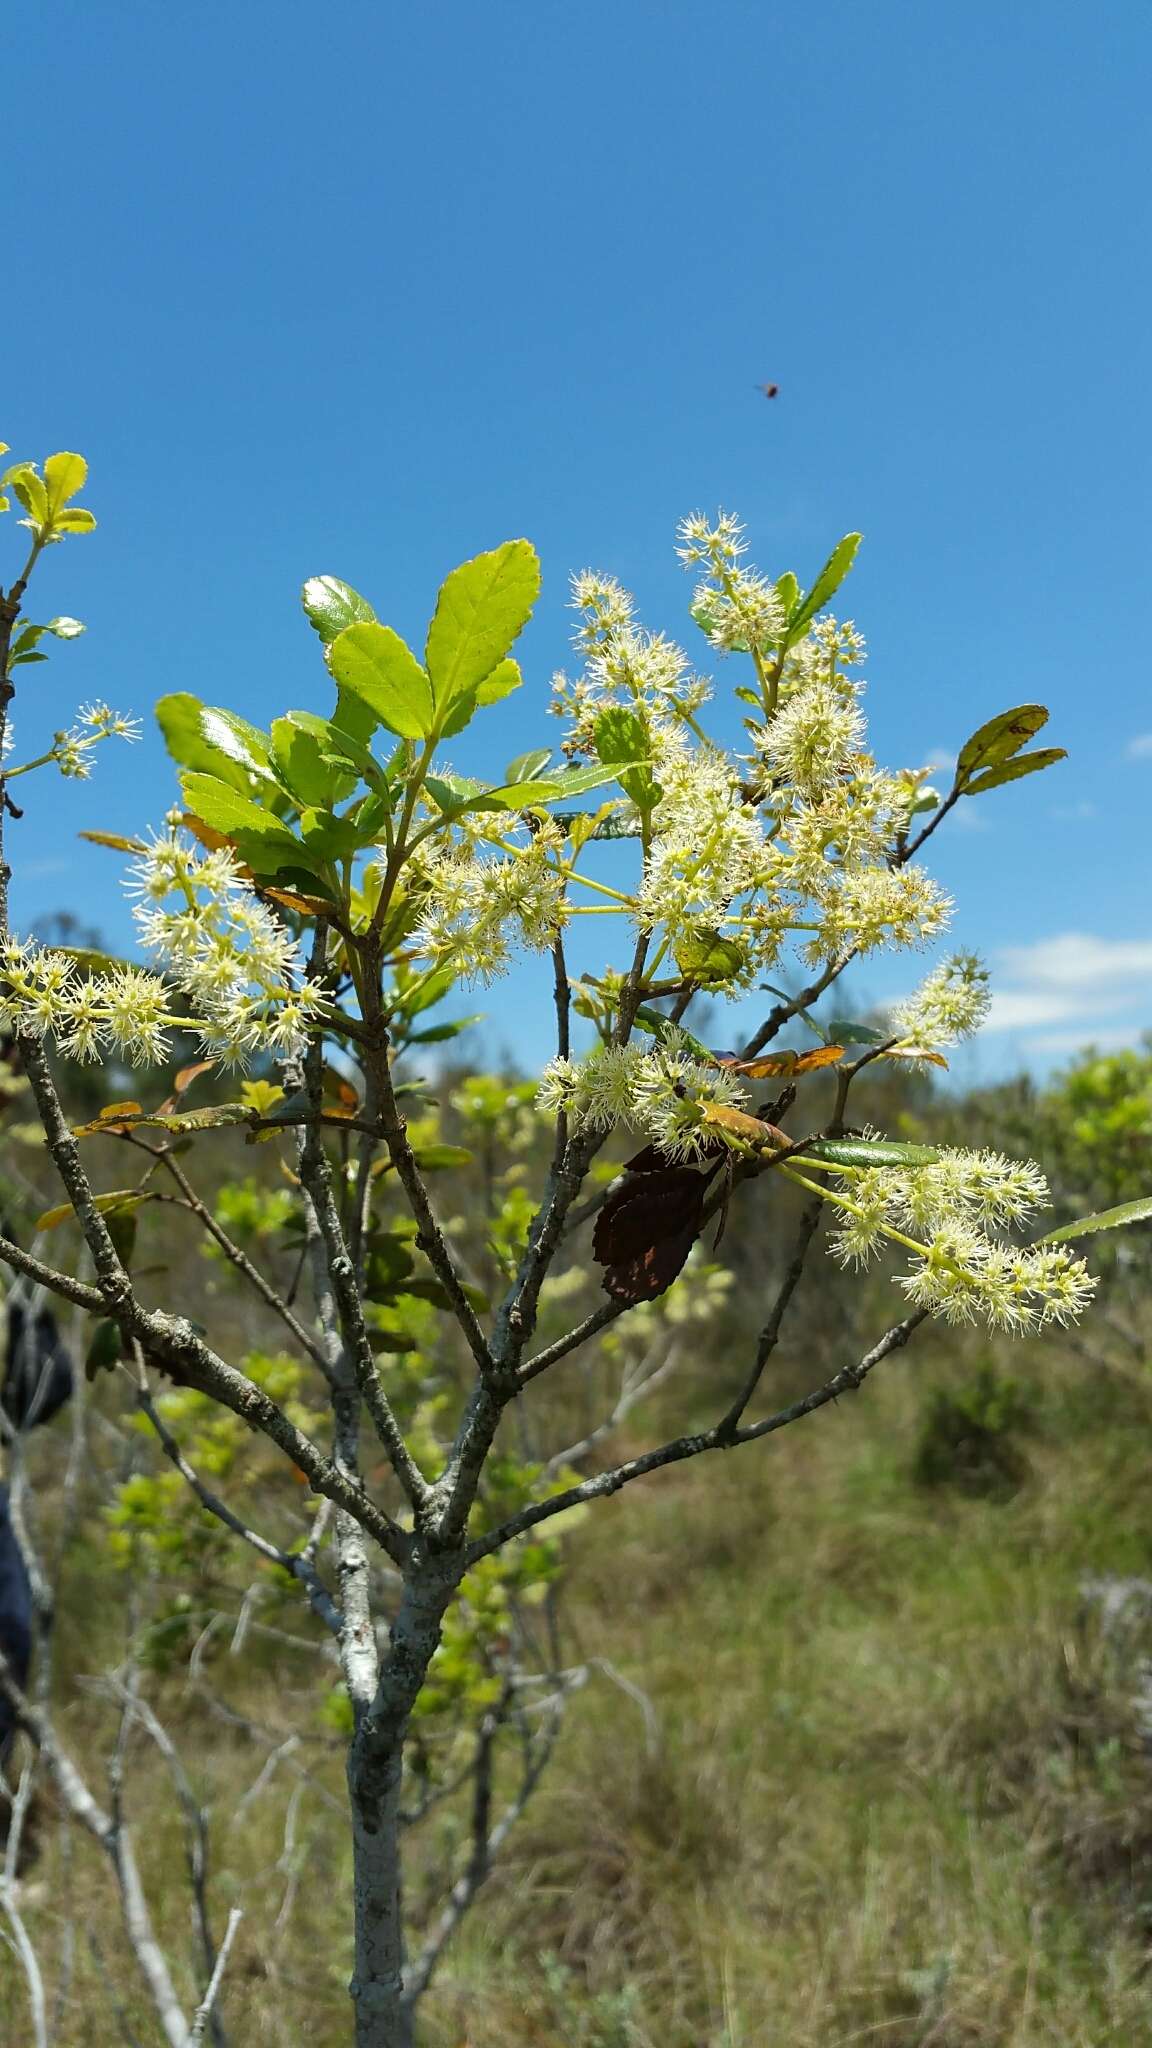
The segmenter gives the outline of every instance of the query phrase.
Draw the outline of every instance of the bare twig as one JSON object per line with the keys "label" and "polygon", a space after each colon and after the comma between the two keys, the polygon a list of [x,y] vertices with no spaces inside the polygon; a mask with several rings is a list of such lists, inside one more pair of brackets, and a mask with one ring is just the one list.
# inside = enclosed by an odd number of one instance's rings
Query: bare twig
{"label": "bare twig", "polygon": [[625,1485],[656,1470],[707,1452],[753,1442],[798,1420],[859,1387],[878,1363],[905,1344],[929,1313],[922,1309],[889,1330],[860,1362],[844,1367],[812,1392],[757,1423],[722,1437],[718,1426],[702,1432],[681,1436],[603,1473],[591,1477],[557,1495],[524,1508],[492,1532],[473,1543],[466,1553],[468,1566],[501,1548],[506,1542],[571,1507],[618,1492]]}

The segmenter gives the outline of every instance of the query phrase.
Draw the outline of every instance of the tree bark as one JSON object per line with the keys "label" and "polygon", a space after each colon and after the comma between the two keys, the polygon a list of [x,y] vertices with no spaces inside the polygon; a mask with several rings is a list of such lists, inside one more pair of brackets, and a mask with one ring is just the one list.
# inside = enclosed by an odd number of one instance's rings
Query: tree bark
{"label": "tree bark", "polygon": [[354,1971],[349,1987],[355,2015],[355,2048],[414,2048],[414,2001],[406,1996],[400,1820],[404,1741],[412,1709],[440,1639],[443,1617],[463,1574],[462,1545],[448,1553],[425,1550],[417,1545],[405,1575],[404,1589],[374,1701],[359,1719],[349,1751],[347,1774],[352,1822],[354,1893]]}

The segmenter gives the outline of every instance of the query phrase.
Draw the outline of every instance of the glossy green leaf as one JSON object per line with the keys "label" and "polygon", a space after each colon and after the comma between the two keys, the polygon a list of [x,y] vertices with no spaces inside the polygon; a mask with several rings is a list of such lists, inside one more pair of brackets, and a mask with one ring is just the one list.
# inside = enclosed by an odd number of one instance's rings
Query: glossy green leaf
{"label": "glossy green leaf", "polygon": [[368,746],[334,720],[327,720],[307,711],[293,710],[285,714],[285,721],[310,739],[320,754],[334,765],[356,773],[372,786],[386,787],[386,776]]}
{"label": "glossy green leaf", "polygon": [[858,1139],[821,1139],[805,1144],[803,1156],[798,1157],[796,1163],[802,1165],[805,1157],[830,1163],[866,1167],[935,1165],[944,1155],[940,1148],[894,1141]]}
{"label": "glossy green leaf", "polygon": [[84,634],[86,627],[82,621],[68,616],[59,616],[49,621],[44,630],[63,640],[69,640]]}
{"label": "glossy green leaf", "polygon": [[843,538],[834,550],[807,595],[799,602],[788,622],[789,639],[795,638],[825,606],[836,593],[852,568],[862,537],[860,533],[851,533]]}
{"label": "glossy green leaf", "polygon": [[172,693],[159,698],[155,708],[155,714],[169,753],[181,768],[207,773],[246,793],[251,789],[252,779],[248,771],[233,756],[224,754],[205,738],[202,721],[205,708],[200,700],[189,693]]}
{"label": "glossy green leaf", "polygon": [[[358,777],[346,762],[338,763],[317,734],[303,729],[290,716],[274,720],[271,729],[271,760],[278,780],[301,806],[319,805],[329,807],[349,793]],[[326,722],[317,720],[322,727]]]}
{"label": "glossy green leaf", "polygon": [[325,645],[331,644],[349,625],[375,622],[375,611],[362,596],[340,579],[329,576],[316,576],[305,582],[301,594],[301,600],[305,614]]}
{"label": "glossy green leaf", "polygon": [[364,831],[355,820],[338,816],[326,807],[306,807],[300,814],[299,825],[300,834],[308,851],[324,862],[347,860],[365,847],[374,844],[376,835],[373,830]]}
{"label": "glossy green leaf", "polygon": [[1101,1231],[1124,1227],[1152,1219],[1152,1196],[1145,1196],[1088,1216],[1054,1230],[1037,1241],[1042,1245],[1051,1245],[1074,1240]]}
{"label": "glossy green leaf", "polygon": [[971,796],[1045,769],[1066,758],[1068,753],[1062,748],[1051,748],[1022,754],[985,770],[964,785],[963,794]]}
{"label": "glossy green leaf", "polygon": [[222,756],[238,765],[257,781],[271,778],[268,737],[240,716],[224,709],[205,706],[200,708],[199,715],[201,737],[214,756]]}
{"label": "glossy green leaf", "polygon": [[[462,564],[443,582],[428,633],[425,657],[437,710],[444,710],[458,695],[479,689],[502,662],[530,616],[539,591],[540,573],[537,555],[529,542],[520,538]],[[497,696],[516,686],[515,680],[495,687]]]}
{"label": "glossy green leaf", "polygon": [[380,723],[402,738],[425,739],[432,731],[434,719],[432,694],[428,676],[402,638],[390,628],[373,622],[356,624],[344,629],[331,644],[328,657],[331,670],[339,685],[367,704]]}
{"label": "glossy green leaf", "polygon": [[1000,713],[976,730],[965,743],[957,757],[956,782],[962,784],[980,770],[1005,761],[1018,752],[1047,722],[1049,714],[1045,706],[1035,704],[1025,704]]}
{"label": "glossy green leaf", "polygon": [[275,816],[250,797],[214,775],[190,771],[182,776],[181,783],[187,805],[209,828],[229,836],[239,831],[275,836],[291,846],[293,837]]}

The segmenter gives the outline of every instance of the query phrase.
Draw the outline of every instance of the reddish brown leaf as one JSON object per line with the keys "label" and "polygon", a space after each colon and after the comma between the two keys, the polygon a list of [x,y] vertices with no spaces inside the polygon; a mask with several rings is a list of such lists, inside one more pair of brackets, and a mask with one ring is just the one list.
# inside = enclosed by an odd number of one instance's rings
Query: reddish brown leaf
{"label": "reddish brown leaf", "polygon": [[680,1273],[700,1230],[710,1177],[689,1167],[661,1166],[644,1173],[638,1181],[628,1182],[608,1197],[597,1221],[593,1239],[593,1254],[604,1269],[603,1284],[610,1297],[630,1305],[659,1297]]}
{"label": "reddish brown leaf", "polygon": [[845,1048],[838,1045],[827,1045],[802,1053],[786,1048],[745,1061],[739,1059],[734,1054],[722,1053],[716,1055],[719,1064],[728,1071],[754,1080],[770,1077],[792,1077],[837,1064],[844,1058]]}

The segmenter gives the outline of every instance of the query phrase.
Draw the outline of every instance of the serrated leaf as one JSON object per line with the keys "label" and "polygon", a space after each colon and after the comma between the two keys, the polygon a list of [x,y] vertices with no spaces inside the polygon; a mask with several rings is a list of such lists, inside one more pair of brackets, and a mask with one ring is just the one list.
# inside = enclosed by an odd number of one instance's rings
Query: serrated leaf
{"label": "serrated leaf", "polygon": [[515,659],[508,657],[498,663],[481,681],[476,687],[475,694],[477,703],[482,707],[501,701],[522,685],[523,679],[521,669]]}
{"label": "serrated leaf", "polygon": [[404,739],[427,739],[435,722],[430,679],[402,638],[390,628],[373,622],[348,626],[332,641],[328,655],[329,666],[338,684],[367,705],[380,723]]}
{"label": "serrated leaf", "polygon": [[1101,1231],[1124,1227],[1152,1219],[1152,1196],[1145,1196],[1091,1215],[1053,1230],[1037,1241],[1041,1245],[1050,1245],[1074,1240]]}
{"label": "serrated leaf", "polygon": [[273,836],[287,844],[294,844],[293,837],[274,815],[257,801],[211,773],[189,772],[181,777],[181,785],[188,805],[209,827],[228,836],[241,831]]}
{"label": "serrated leaf", "polygon": [[[529,619],[540,588],[540,567],[535,551],[527,540],[516,539],[460,565],[442,584],[426,640],[425,659],[437,710],[444,710],[458,695],[479,689],[494,673]],[[498,682],[497,694],[506,694]]]}
{"label": "serrated leaf", "polygon": [[550,749],[537,749],[522,754],[509,763],[505,772],[505,786],[540,779],[553,757]]}
{"label": "serrated leaf", "polygon": [[841,540],[831,554],[809,592],[798,604],[788,622],[788,637],[795,638],[834,596],[852,568],[862,537],[861,533],[850,533]]}
{"label": "serrated leaf", "polygon": [[88,467],[84,458],[76,453],[62,452],[50,456],[44,461],[43,474],[49,513],[54,518],[69,501],[82,489],[88,474]]}
{"label": "serrated leaf", "polygon": [[1038,704],[1024,704],[1000,713],[977,729],[963,745],[957,758],[956,781],[962,784],[978,771],[1006,760],[1019,751],[1047,722],[1049,714],[1047,708]]}
{"label": "serrated leaf", "polygon": [[776,595],[784,610],[786,620],[790,618],[799,598],[800,590],[798,579],[794,573],[790,571],[782,574],[777,580],[775,585]]}
{"label": "serrated leaf", "polygon": [[48,495],[43,481],[32,464],[18,465],[4,474],[4,483],[13,493],[31,520],[38,526],[46,525],[49,515]]}
{"label": "serrated leaf", "polygon": [[77,506],[66,508],[53,518],[53,532],[58,533],[81,534],[95,531],[97,524],[95,517],[89,510]]}
{"label": "serrated leaf", "polygon": [[965,784],[962,793],[971,796],[1043,770],[1068,757],[1064,748],[1051,748],[1022,754],[984,771]]}
{"label": "serrated leaf", "polygon": [[370,604],[348,584],[333,576],[318,576],[306,580],[301,593],[301,601],[305,614],[325,645],[330,644],[348,626],[359,623],[375,623],[376,614]]}

